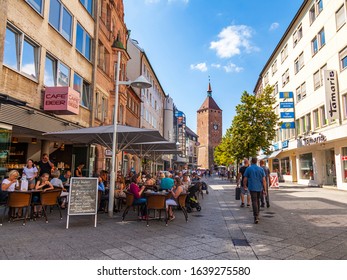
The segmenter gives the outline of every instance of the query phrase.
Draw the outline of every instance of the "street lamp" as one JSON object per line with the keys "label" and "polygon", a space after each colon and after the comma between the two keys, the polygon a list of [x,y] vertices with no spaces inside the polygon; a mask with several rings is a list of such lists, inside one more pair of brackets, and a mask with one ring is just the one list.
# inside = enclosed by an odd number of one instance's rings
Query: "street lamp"
{"label": "street lamp", "polygon": [[109,196],[108,211],[109,217],[113,217],[114,199],[114,195],[116,175],[116,162],[117,140],[117,133],[118,111],[118,105],[119,85],[126,85],[139,88],[141,89],[146,88],[150,88],[152,85],[148,82],[146,78],[142,75],[133,81],[119,81],[119,76],[121,60],[121,52],[126,50],[123,45],[118,35],[116,39],[113,43],[111,47],[117,51],[117,61],[115,72],[116,79],[115,80],[115,104],[114,109],[113,130],[112,153],[111,168],[110,181]]}

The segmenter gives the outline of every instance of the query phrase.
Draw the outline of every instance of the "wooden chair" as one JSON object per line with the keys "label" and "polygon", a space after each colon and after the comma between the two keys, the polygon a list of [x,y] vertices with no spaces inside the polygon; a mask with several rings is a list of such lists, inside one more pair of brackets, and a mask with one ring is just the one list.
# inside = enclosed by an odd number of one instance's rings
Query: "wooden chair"
{"label": "wooden chair", "polygon": [[126,195],[126,207],[123,212],[122,217],[122,221],[124,221],[125,217],[127,214],[130,208],[134,206],[133,203],[134,205],[134,195],[132,193],[125,191]]}
{"label": "wooden chair", "polygon": [[47,215],[46,211],[46,207],[49,206],[57,206],[60,214],[60,219],[62,219],[62,215],[61,210],[58,199],[59,199],[62,189],[55,189],[54,190],[50,190],[46,191],[40,193],[40,202],[37,204],[42,206],[43,213],[46,220],[46,223],[48,223]]}
{"label": "wooden chair", "polygon": [[2,224],[3,222],[4,216],[7,208],[10,208],[9,213],[9,217],[8,221],[10,222],[14,220],[13,219],[10,213],[11,209],[20,208],[26,208],[25,214],[24,218],[19,218],[24,220],[22,225],[26,225],[26,221],[28,217],[29,209],[31,202],[31,193],[29,192],[9,192],[8,194],[8,198],[2,218]]}
{"label": "wooden chair", "polygon": [[148,196],[147,197],[147,209],[146,218],[147,226],[149,226],[148,222],[149,218],[149,210],[159,210],[159,221],[161,218],[161,211],[164,210],[165,214],[165,222],[167,227],[167,221],[166,202],[167,196],[160,194],[152,194]]}
{"label": "wooden chair", "polygon": [[180,207],[185,217],[186,222],[188,222],[188,214],[186,208],[186,200],[188,193],[182,193],[177,197],[179,198],[175,199],[178,206],[179,207]]}

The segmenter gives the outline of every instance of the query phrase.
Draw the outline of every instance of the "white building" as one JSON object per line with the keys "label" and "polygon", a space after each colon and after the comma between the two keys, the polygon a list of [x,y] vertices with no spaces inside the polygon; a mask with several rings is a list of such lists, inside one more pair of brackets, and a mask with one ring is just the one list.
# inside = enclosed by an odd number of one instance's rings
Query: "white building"
{"label": "white building", "polygon": [[[277,136],[273,144],[274,152],[269,157],[270,170],[278,169],[285,180],[311,185],[328,185],[335,186],[339,189],[347,190],[347,49],[346,0],[305,0],[297,13],[260,74],[255,90],[258,95],[267,84],[275,86],[274,95],[277,99],[276,111],[282,117],[281,122],[287,123],[287,127],[293,127],[294,123],[296,128],[280,128],[283,124],[279,123]],[[293,96],[284,94],[287,98],[279,98],[284,96],[279,92],[293,92]],[[293,108],[287,108],[294,104]]]}

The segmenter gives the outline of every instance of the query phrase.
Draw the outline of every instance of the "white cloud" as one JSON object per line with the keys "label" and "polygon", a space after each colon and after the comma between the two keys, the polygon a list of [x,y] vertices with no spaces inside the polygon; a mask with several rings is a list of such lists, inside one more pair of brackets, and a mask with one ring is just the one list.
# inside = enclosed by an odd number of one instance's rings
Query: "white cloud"
{"label": "white cloud", "polygon": [[223,29],[218,35],[219,39],[218,41],[214,41],[210,43],[210,49],[216,50],[218,57],[223,58],[229,58],[233,56],[241,54],[242,49],[243,50],[248,53],[259,50],[256,46],[252,46],[251,40],[253,31],[252,28],[244,25],[232,25]]}
{"label": "white cloud", "polygon": [[155,4],[160,2],[160,0],[145,0],[145,4]]}
{"label": "white cloud", "polygon": [[219,69],[220,67],[221,69],[221,64],[211,64],[211,67]]}
{"label": "white cloud", "polygon": [[238,66],[233,63],[229,62],[226,66],[223,66],[223,70],[224,69],[226,73],[239,73],[243,71],[244,70],[243,68]]}
{"label": "white cloud", "polygon": [[275,22],[273,23],[272,23],[269,29],[271,31],[273,31],[279,28],[279,23]]}
{"label": "white cloud", "polygon": [[190,69],[193,70],[197,70],[202,72],[206,72],[208,70],[207,66],[205,62],[202,63],[195,64],[191,64],[190,66]]}

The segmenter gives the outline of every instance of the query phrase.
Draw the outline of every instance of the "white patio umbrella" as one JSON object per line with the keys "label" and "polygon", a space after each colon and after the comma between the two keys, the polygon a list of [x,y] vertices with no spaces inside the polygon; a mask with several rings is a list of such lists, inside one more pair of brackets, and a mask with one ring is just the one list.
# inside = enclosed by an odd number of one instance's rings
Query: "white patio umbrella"
{"label": "white patio umbrella", "polygon": [[[54,132],[49,132],[42,134],[51,138],[63,141],[67,143],[99,144],[103,146],[107,147],[111,149],[112,145],[113,133],[113,125],[109,125],[107,126],[103,126],[84,128]],[[166,140],[160,134],[158,130],[147,129],[127,126],[121,125],[117,125],[117,142],[118,150],[121,151],[129,148],[131,144],[138,143],[145,143],[156,142]]]}

